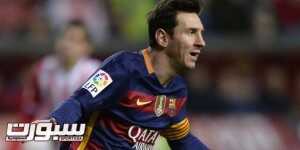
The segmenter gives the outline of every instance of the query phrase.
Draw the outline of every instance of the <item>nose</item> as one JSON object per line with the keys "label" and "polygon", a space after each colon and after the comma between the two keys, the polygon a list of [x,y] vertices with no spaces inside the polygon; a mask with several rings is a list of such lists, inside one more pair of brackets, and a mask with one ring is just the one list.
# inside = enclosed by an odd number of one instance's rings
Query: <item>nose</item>
{"label": "nose", "polygon": [[198,32],[195,42],[195,46],[200,47],[205,47],[206,43],[203,37],[201,31],[199,34]]}

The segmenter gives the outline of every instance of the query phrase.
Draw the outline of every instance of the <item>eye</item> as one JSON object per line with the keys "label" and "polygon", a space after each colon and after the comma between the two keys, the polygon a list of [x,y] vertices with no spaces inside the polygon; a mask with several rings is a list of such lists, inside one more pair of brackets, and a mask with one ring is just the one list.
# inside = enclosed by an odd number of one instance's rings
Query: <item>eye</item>
{"label": "eye", "polygon": [[191,34],[193,34],[197,32],[197,30],[195,29],[190,29],[189,32]]}

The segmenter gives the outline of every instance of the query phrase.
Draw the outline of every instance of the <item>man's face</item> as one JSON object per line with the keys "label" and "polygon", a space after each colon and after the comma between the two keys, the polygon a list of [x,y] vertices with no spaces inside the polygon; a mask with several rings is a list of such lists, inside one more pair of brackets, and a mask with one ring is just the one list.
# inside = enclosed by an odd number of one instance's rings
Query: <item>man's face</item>
{"label": "man's face", "polygon": [[169,40],[170,41],[167,48],[167,52],[168,54],[171,58],[173,64],[174,64],[181,69],[181,68],[186,69],[192,69],[196,67],[196,63],[198,58],[201,51],[205,45],[205,42],[202,35],[203,29],[204,31],[203,26],[201,21],[198,15],[195,13],[178,12],[176,17],[177,21],[177,25],[174,29],[174,32],[173,37],[170,37]]}
{"label": "man's face", "polygon": [[87,40],[85,31],[81,27],[77,27],[73,26],[75,27],[70,27],[67,29],[66,30],[61,39],[58,41],[56,49],[59,55],[60,56],[64,58],[62,59],[77,59],[88,54],[89,49],[89,45],[88,40]]}

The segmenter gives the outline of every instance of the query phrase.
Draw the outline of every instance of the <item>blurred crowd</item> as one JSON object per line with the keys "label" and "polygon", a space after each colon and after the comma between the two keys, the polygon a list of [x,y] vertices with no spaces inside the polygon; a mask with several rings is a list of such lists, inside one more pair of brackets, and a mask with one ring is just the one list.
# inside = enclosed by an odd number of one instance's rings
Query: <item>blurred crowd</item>
{"label": "blurred crowd", "polygon": [[[114,0],[91,0],[87,1],[83,0],[0,0],[0,16],[1,20],[0,27],[0,38],[6,40],[12,38],[22,39],[31,38],[38,41],[43,40],[47,40],[59,33],[69,20],[80,19],[86,23],[95,42],[99,44],[109,41],[119,39],[129,42],[140,42],[147,38],[147,33],[145,23],[145,16],[147,12],[154,4],[156,0],[143,1],[135,0],[130,1]],[[295,35],[299,34],[300,14],[300,2],[297,0],[256,0],[252,1],[246,0],[205,0],[206,7],[203,13],[202,18],[206,28],[206,33],[216,36],[224,34],[239,35],[249,35],[253,36],[262,42],[266,42],[275,38],[282,33],[286,34]]]}
{"label": "blurred crowd", "polygon": [[[102,44],[107,41],[114,40],[121,38],[124,40],[138,42],[144,40],[146,36],[145,16],[147,11],[154,5],[155,1],[144,1],[144,2],[136,0],[130,1],[112,0],[91,0],[87,1],[83,0],[0,0],[0,15],[1,19],[0,28],[0,39],[23,39],[30,38],[39,42],[43,40],[48,40],[56,36],[70,20],[82,20],[87,26],[94,42],[98,44]],[[136,9],[130,9],[134,7]]]}
{"label": "blurred crowd", "polygon": [[[214,39],[207,42],[208,48],[203,52],[197,69],[186,74],[187,81],[189,88],[189,103],[188,107],[192,115],[205,114],[241,114],[256,113],[282,117],[291,131],[297,133],[300,140],[300,71],[298,67],[300,63],[300,48],[293,45],[285,45],[274,50],[272,45],[277,45],[284,36],[287,44],[291,41],[299,41],[300,33],[300,0],[205,0],[206,6],[201,17],[206,29],[204,35],[209,38],[233,36],[239,39],[245,37],[252,39],[259,45],[263,45],[266,51],[262,52],[255,50],[245,51],[237,46],[239,42],[226,43],[226,45],[232,45],[233,49],[221,48],[215,51],[209,46],[214,44]],[[136,50],[140,49],[141,43],[145,44],[147,37],[146,14],[154,4],[156,0],[71,0],[0,0],[0,101],[0,113],[20,113],[24,99],[24,85],[32,67],[41,57],[51,52],[54,46],[49,46],[58,37],[69,22],[75,20],[80,20],[86,25],[94,48],[93,57],[102,60],[117,49],[109,49],[110,45],[135,45]],[[39,49],[40,53],[26,52],[27,48],[16,45],[23,41],[37,43],[51,43]],[[8,46],[4,46],[6,43],[16,43]],[[4,53],[12,49],[14,53]],[[203,122],[210,122],[204,118]],[[130,49],[124,46],[123,49]]]}

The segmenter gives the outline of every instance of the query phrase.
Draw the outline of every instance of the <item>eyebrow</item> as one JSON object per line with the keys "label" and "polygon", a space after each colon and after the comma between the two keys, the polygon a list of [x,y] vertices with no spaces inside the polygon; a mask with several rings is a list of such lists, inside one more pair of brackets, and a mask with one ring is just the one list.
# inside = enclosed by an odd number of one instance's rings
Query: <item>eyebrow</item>
{"label": "eyebrow", "polygon": [[199,28],[191,27],[187,29],[193,31],[198,31],[198,30],[202,32],[206,31],[202,28]]}

